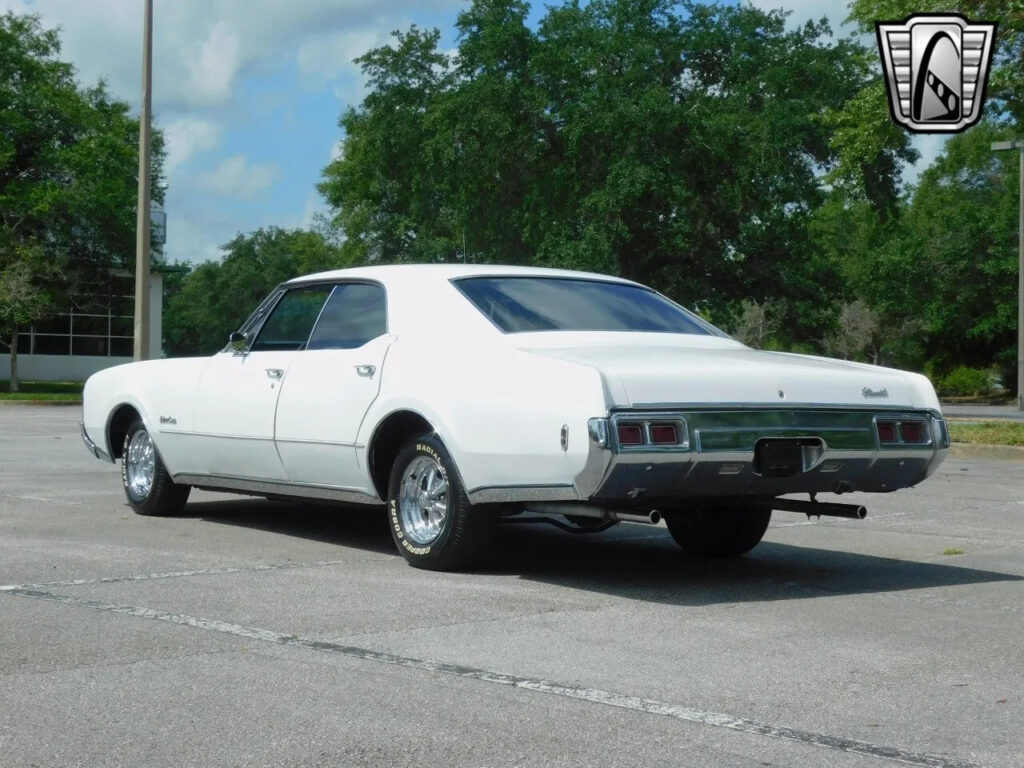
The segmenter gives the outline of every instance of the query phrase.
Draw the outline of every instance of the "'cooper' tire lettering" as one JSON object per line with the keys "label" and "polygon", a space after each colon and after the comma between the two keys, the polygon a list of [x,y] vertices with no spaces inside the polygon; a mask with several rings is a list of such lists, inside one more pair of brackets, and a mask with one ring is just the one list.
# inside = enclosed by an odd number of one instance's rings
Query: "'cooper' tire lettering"
{"label": "'cooper' tire lettering", "polygon": [[[388,491],[388,506],[393,538],[399,550],[409,563],[417,567],[435,570],[456,570],[467,566],[479,555],[494,531],[496,520],[493,508],[482,506],[474,507],[470,504],[451,458],[435,432],[410,439],[398,454],[391,469]],[[434,489],[434,495],[427,498],[428,487]]]}

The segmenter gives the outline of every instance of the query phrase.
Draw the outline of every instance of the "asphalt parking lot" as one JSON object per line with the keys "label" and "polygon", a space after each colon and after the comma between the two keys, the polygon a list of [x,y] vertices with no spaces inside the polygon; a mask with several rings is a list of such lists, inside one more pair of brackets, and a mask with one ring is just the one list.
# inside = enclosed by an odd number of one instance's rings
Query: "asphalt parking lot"
{"label": "asphalt parking lot", "polygon": [[778,512],[764,543],[743,559],[723,563],[686,559],[662,529],[625,524],[601,535],[573,537],[554,530],[515,528],[502,533],[485,570],[470,575],[416,572],[395,552],[383,524],[338,510],[195,492],[184,517],[159,519],[136,517],[125,504],[116,467],[94,460],[79,442],[76,407],[2,406],[0,424],[0,766],[769,766],[1024,766],[1024,462],[952,460],[921,487],[887,496],[846,497],[869,506],[868,520],[811,520]]}

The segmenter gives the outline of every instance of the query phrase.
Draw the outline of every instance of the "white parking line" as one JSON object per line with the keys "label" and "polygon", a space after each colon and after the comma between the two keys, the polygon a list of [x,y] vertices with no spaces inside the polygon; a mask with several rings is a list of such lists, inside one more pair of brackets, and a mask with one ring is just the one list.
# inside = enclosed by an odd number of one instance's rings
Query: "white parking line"
{"label": "white parking line", "polygon": [[20,590],[31,590],[52,587],[78,586],[96,584],[105,584],[155,580],[207,575],[220,575],[227,574],[329,566],[342,564],[350,561],[344,560],[267,564],[259,564],[250,566],[228,567],[169,572],[160,572],[147,574],[45,582],[32,584],[10,585],[0,585],[0,592],[14,592]]}
{"label": "white parking line", "polygon": [[[352,658],[445,674],[495,684],[514,687],[643,713],[663,716],[686,722],[790,741],[912,765],[933,768],[979,768],[974,764],[955,760],[938,755],[919,753],[832,735],[802,730],[675,704],[539,679],[534,679],[444,662],[433,661],[281,633],[271,630],[156,610],[138,606],[121,605],[60,595],[27,587],[4,588],[7,594],[112,613],[172,623],[281,645],[333,653]],[[97,583],[103,580],[91,580],[83,583]]]}

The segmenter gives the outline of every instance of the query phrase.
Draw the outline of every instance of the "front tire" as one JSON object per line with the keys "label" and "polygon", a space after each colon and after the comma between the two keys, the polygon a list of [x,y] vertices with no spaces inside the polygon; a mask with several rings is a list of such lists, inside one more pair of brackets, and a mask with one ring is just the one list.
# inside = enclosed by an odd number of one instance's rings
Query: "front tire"
{"label": "front tire", "polygon": [[464,569],[474,563],[493,536],[497,519],[492,508],[483,505],[473,506],[469,501],[453,461],[442,443],[434,433],[418,437],[408,442],[398,455],[392,468],[389,485],[388,516],[392,536],[400,552],[411,565],[424,569],[444,571]]}
{"label": "front tire", "polygon": [[680,547],[689,554],[698,556],[722,558],[739,556],[749,552],[762,540],[771,518],[772,510],[768,507],[757,504],[740,504],[729,507],[723,506],[710,506],[667,511],[665,515],[666,524],[673,538]]}
{"label": "front tire", "polygon": [[165,516],[177,514],[181,511],[190,493],[190,486],[175,484],[167,471],[145,426],[141,420],[136,420],[129,428],[124,440],[122,454],[122,481],[128,503],[137,514],[149,516]]}

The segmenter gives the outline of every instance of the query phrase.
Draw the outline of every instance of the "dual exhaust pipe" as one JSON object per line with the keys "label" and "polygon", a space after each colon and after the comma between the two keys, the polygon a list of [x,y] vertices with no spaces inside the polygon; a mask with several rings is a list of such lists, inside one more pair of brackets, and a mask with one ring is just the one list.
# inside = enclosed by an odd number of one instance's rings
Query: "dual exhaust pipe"
{"label": "dual exhaust pipe", "polygon": [[828,516],[859,520],[863,520],[867,515],[866,507],[859,505],[828,502],[806,501],[783,498],[774,498],[767,502],[768,507],[778,510],[804,513],[808,516]]}
{"label": "dual exhaust pipe", "polygon": [[[560,516],[584,518],[601,520],[607,523],[628,522],[650,525],[657,525],[662,519],[661,513],[656,509],[645,512],[629,512],[615,510],[588,504],[545,502],[529,503],[525,511],[544,516]],[[774,498],[763,500],[764,505],[776,510],[803,513],[809,516],[827,516],[861,520],[866,519],[867,511],[863,505],[799,500],[784,498]]]}
{"label": "dual exhaust pipe", "polygon": [[662,519],[661,513],[655,509],[645,513],[639,512],[630,512],[607,509],[596,505],[569,503],[551,503],[539,502],[528,504],[525,511],[539,515],[575,517],[601,520],[607,522],[629,522],[652,525],[657,525]]}

